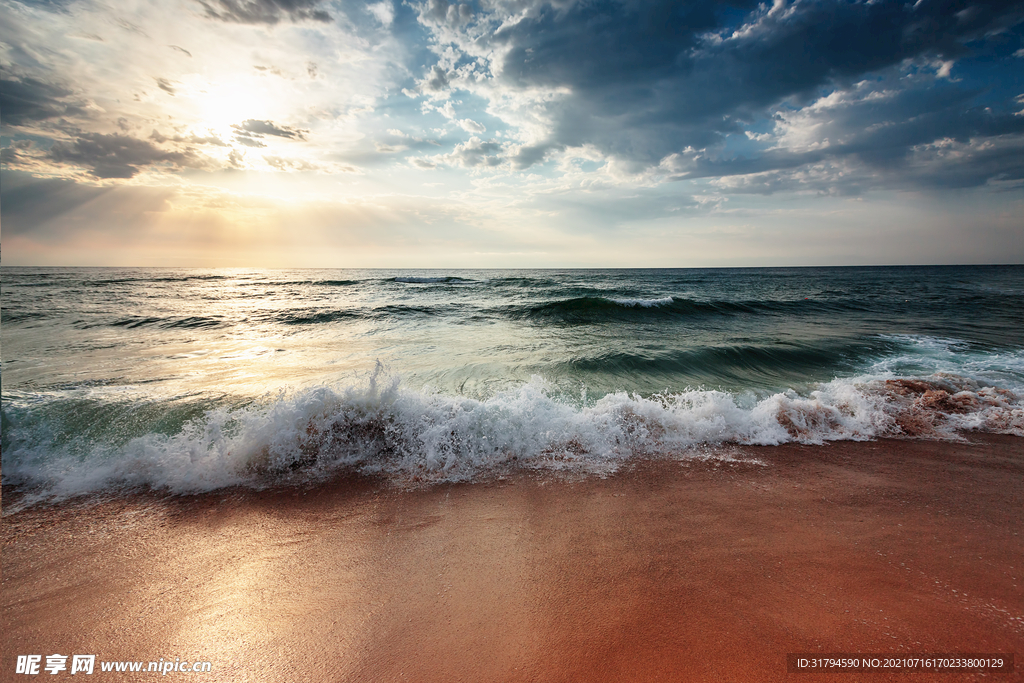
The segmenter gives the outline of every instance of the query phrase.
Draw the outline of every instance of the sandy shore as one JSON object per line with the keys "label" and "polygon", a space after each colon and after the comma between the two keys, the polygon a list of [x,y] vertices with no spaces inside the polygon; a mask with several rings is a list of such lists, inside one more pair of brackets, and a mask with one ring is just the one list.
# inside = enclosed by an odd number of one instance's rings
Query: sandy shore
{"label": "sandy shore", "polygon": [[[734,455],[765,463],[646,461],[607,479],[560,479],[539,475],[402,492],[371,481],[340,481],[308,491],[230,492],[168,499],[152,496],[23,510],[3,517],[2,680],[34,680],[14,673],[17,654],[97,654],[99,660],[209,660],[211,674],[168,673],[168,679],[222,681],[554,681],[993,680],[1021,680],[1024,660],[1012,674],[788,674],[788,652],[953,653],[1015,653],[1024,657],[1024,440],[984,435],[967,444],[902,441],[734,449]],[[152,680],[156,674],[100,674],[104,680]],[[18,498],[4,490],[5,507]]]}

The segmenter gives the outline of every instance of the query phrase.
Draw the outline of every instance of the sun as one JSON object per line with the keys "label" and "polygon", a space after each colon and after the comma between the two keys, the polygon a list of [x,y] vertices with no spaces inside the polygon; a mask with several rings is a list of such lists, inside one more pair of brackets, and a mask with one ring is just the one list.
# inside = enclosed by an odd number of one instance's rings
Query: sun
{"label": "sun", "polygon": [[249,119],[272,120],[277,108],[273,94],[262,79],[235,76],[196,84],[189,94],[194,104],[193,113],[193,124],[196,129],[213,132],[221,136],[230,136],[233,131],[232,126],[236,126]]}

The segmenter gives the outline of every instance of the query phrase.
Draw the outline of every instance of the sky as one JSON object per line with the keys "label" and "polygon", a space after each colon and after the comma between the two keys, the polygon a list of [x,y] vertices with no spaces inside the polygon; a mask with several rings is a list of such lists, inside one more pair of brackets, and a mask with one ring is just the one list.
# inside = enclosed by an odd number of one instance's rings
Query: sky
{"label": "sky", "polygon": [[0,224],[4,265],[471,268],[476,267],[680,267],[982,263],[1024,263],[1024,0],[797,1],[523,0],[353,2],[336,0],[0,0]]}

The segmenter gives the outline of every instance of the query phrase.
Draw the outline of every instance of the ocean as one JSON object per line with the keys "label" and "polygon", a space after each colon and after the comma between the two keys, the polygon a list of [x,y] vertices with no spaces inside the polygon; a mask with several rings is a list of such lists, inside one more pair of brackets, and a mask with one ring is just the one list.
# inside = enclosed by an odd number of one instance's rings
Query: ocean
{"label": "ocean", "polygon": [[522,468],[604,475],[637,458],[668,456],[682,458],[727,457],[729,444],[821,443],[881,438],[960,439],[972,431],[1024,435],[1024,266],[587,270],[310,270],[3,267],[1,280],[2,480],[34,501],[145,489],[189,494],[238,485],[259,488],[319,481],[345,471],[373,475],[401,484],[475,480]]}

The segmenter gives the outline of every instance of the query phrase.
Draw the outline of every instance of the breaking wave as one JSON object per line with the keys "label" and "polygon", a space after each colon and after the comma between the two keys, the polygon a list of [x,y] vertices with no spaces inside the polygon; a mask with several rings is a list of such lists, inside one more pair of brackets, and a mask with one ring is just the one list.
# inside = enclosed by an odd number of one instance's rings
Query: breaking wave
{"label": "breaking wave", "polygon": [[883,437],[956,439],[969,430],[1024,436],[1024,403],[1013,391],[974,379],[943,373],[918,378],[873,376],[836,379],[801,393],[792,390],[768,395],[696,389],[645,397],[624,392],[609,394],[592,403],[560,399],[552,386],[540,378],[482,400],[407,389],[400,381],[379,370],[363,384],[340,389],[317,388],[248,405],[211,405],[180,400],[146,401],[91,397],[7,396],[3,409],[3,482],[24,488],[33,500],[66,497],[95,491],[149,488],[176,493],[202,492],[233,485],[258,487],[312,481],[343,471],[382,476],[396,483],[464,481],[509,468],[609,473],[632,458],[666,454],[685,457],[710,444],[770,445],[791,442],[814,444],[835,440],[866,440]]}
{"label": "breaking wave", "polygon": [[660,306],[671,305],[674,301],[673,297],[664,297],[662,298],[649,299],[635,298],[612,298],[609,300],[621,306],[630,307],[635,307],[648,308]]}

